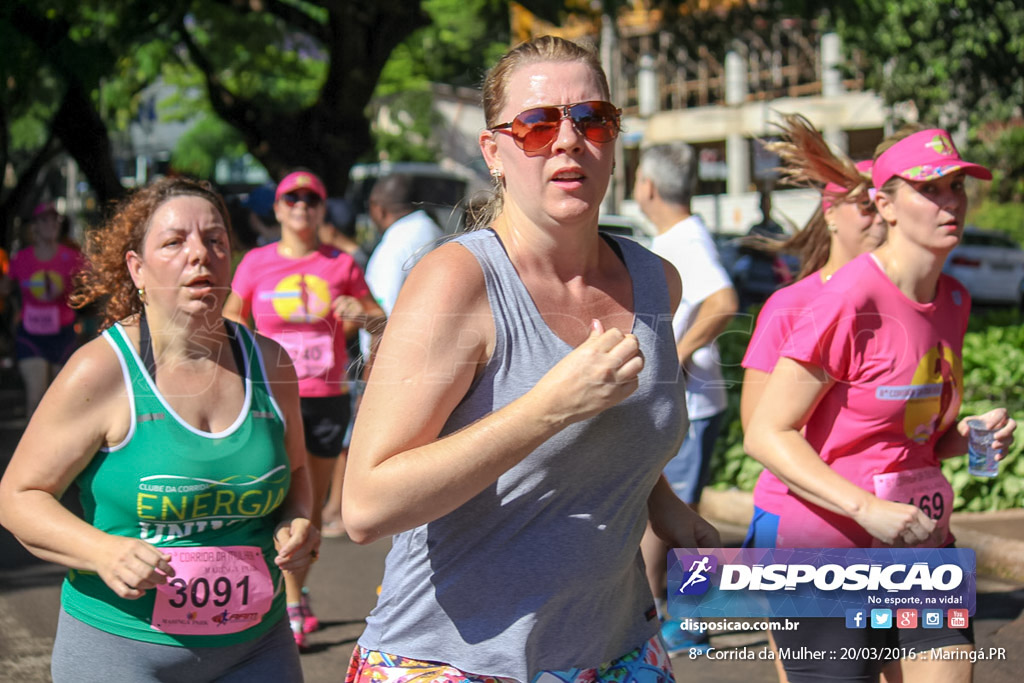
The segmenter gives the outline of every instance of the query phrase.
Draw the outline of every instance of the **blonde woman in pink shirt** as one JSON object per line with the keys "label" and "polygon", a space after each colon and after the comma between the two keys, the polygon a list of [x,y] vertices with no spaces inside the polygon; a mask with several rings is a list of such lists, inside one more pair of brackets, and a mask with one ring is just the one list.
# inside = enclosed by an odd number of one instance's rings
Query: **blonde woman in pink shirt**
{"label": "blonde woman in pink shirt", "polygon": [[[796,282],[774,293],[761,309],[754,332],[742,362],[745,371],[741,399],[741,422],[745,430],[783,347],[804,308],[816,297],[833,274],[855,257],[879,246],[886,238],[887,226],[878,214],[873,201],[874,191],[870,179],[871,161],[854,162],[830,149],[820,132],[802,115],[794,114],[784,117],[782,140],[768,145],[783,161],[782,173],[795,185],[822,188],[821,204],[803,229],[781,245],[766,243],[766,247],[798,254],[801,266]],[[745,544],[748,548],[774,544],[777,521],[774,502],[787,495],[789,489],[767,469],[762,472],[754,489],[755,514]],[[787,681],[781,662],[777,657],[774,661],[781,682]],[[768,640],[774,645],[771,632]]]}
{"label": "blonde woman in pink shirt", "polygon": [[[991,179],[988,169],[962,160],[946,131],[933,129],[898,135],[879,146],[872,171],[876,206],[889,227],[887,241],[872,252],[857,257],[833,275],[803,313],[786,342],[747,426],[744,447],[788,488],[775,510],[773,534],[765,518],[757,529],[758,541],[774,534],[774,547],[948,547],[955,541],[948,530],[954,492],[940,470],[940,460],[965,454],[967,447],[967,418],[958,420],[963,387],[962,346],[970,309],[970,296],[958,281],[942,273],[943,262],[962,236],[967,205],[965,176]],[[846,629],[842,619],[805,619],[796,631],[774,633],[779,646],[819,650],[835,645],[889,647],[915,656],[898,662],[903,681],[970,681],[972,672],[970,660],[945,657],[973,649],[973,629]],[[895,661],[783,661],[790,682],[829,680],[876,680],[884,665],[890,681]],[[1012,443],[1016,424],[1002,408],[977,416],[995,431],[994,448],[1004,452]],[[937,649],[946,650],[944,658],[928,656]]]}
{"label": "blonde woman in pink shirt", "polygon": [[803,229],[784,243],[765,243],[766,248],[798,254],[801,266],[796,282],[774,293],[761,309],[754,332],[742,362],[745,370],[741,403],[741,421],[745,429],[763,391],[764,385],[778,358],[778,353],[803,308],[819,293],[824,283],[840,268],[855,257],[877,247],[885,241],[887,230],[873,203],[874,191],[870,181],[871,160],[854,162],[830,149],[820,132],[802,115],[792,114],[784,116],[782,141],[767,145],[783,161],[782,172],[793,185],[821,188],[821,204]]}

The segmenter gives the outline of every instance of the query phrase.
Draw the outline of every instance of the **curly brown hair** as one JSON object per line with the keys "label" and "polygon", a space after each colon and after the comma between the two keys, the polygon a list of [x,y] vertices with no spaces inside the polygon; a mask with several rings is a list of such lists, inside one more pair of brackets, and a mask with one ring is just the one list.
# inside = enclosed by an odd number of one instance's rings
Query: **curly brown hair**
{"label": "curly brown hair", "polygon": [[115,322],[140,314],[144,308],[127,266],[126,256],[129,251],[140,253],[153,216],[161,205],[174,197],[193,196],[205,199],[217,210],[231,235],[229,214],[222,198],[209,183],[181,177],[169,177],[160,179],[134,192],[119,205],[112,217],[101,226],[87,232],[84,252],[87,264],[76,278],[76,287],[70,298],[71,306],[78,309],[95,302],[100,304],[102,311],[101,329],[106,329]]}

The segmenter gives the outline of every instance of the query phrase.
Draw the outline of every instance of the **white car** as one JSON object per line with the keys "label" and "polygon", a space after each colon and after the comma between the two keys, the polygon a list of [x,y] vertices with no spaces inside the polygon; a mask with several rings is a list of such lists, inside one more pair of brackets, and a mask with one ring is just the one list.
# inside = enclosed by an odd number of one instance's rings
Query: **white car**
{"label": "white car", "polygon": [[1022,302],[1022,288],[1024,284],[1024,250],[1021,245],[1002,232],[980,229],[974,226],[967,226],[959,244],[949,255],[943,270],[961,282],[969,292],[974,302],[1020,306]]}

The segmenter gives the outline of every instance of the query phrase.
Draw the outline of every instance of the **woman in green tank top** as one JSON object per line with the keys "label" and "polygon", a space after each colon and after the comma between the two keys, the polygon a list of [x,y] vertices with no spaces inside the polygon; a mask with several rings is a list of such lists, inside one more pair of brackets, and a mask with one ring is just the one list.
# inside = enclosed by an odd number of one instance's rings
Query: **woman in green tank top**
{"label": "woman in green tank top", "polygon": [[[68,566],[52,666],[54,681],[87,679],[147,681],[216,680],[228,674],[252,674],[247,680],[301,681],[301,669],[285,616],[282,572],[301,570],[316,559],[320,537],[309,521],[311,503],[295,372],[277,344],[225,321],[220,315],[230,282],[229,222],[222,199],[206,185],[183,179],[163,179],[133,194],[104,228],[88,235],[89,264],[74,300],[77,305],[106,299],[104,334],[78,351],[53,383],[30,422],[0,483],[0,521],[37,557]],[[79,518],[58,502],[72,482],[78,485],[85,518]]]}

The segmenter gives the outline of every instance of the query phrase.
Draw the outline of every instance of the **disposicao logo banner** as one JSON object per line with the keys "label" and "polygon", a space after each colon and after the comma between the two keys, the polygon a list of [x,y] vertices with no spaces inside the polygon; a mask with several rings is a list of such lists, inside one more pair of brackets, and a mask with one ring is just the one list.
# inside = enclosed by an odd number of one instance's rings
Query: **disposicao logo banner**
{"label": "disposicao logo banner", "polygon": [[847,609],[900,608],[966,609],[973,617],[976,605],[976,558],[972,549],[893,549],[779,548],[763,549],[712,548],[708,549],[681,548],[671,550],[668,557],[668,586],[669,608],[674,617],[845,617]]}

